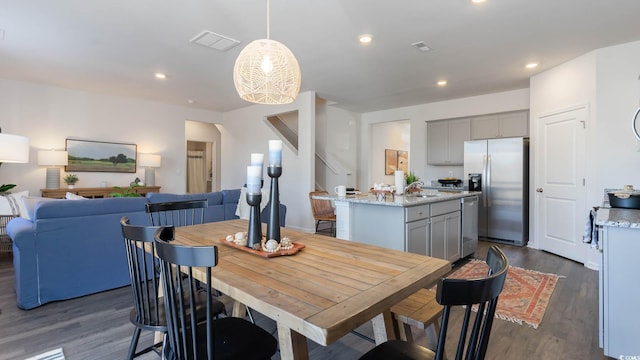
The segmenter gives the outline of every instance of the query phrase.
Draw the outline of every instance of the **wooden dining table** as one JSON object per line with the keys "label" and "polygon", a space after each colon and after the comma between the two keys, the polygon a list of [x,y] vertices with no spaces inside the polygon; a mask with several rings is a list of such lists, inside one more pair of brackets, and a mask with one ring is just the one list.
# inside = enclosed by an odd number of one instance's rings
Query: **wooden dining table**
{"label": "wooden dining table", "polygon": [[308,359],[307,338],[326,347],[366,322],[373,321],[374,335],[377,344],[394,337],[390,307],[420,289],[431,285],[450,270],[451,266],[448,261],[411,253],[396,251],[352,241],[341,240],[326,236],[306,233],[286,228],[281,228],[281,235],[305,247],[293,255],[266,258],[223,244],[226,236],[247,231],[248,224],[247,220],[230,220],[176,228],[174,242],[191,246],[218,245],[219,264],[213,269],[212,286],[234,300],[233,316],[243,316],[245,306],[254,309],[277,323],[278,340],[282,359]]}

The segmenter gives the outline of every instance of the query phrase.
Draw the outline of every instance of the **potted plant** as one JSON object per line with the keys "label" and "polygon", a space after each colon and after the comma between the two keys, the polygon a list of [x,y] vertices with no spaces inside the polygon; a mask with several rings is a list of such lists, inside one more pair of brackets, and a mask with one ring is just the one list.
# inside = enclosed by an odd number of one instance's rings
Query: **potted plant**
{"label": "potted plant", "polygon": [[[405,175],[405,182],[406,182],[405,186],[408,186],[415,183],[421,179],[415,175],[411,170],[410,172]],[[420,192],[422,188],[415,186],[408,189],[407,190],[408,193],[415,192]]]}
{"label": "potted plant", "polygon": [[2,193],[6,192],[11,189],[15,187],[17,185],[13,184],[2,184],[4,185],[0,185],[0,193]]}
{"label": "potted plant", "polygon": [[63,179],[68,186],[69,189],[73,189],[75,187],[75,183],[79,180],[78,176],[75,174],[69,173]]}

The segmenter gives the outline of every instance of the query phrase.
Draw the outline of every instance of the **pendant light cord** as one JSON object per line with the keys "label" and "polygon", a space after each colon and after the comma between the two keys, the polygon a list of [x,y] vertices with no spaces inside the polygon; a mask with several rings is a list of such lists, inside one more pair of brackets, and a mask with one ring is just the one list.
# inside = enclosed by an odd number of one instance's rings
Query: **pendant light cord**
{"label": "pendant light cord", "polygon": [[270,0],[267,0],[267,39],[270,39]]}

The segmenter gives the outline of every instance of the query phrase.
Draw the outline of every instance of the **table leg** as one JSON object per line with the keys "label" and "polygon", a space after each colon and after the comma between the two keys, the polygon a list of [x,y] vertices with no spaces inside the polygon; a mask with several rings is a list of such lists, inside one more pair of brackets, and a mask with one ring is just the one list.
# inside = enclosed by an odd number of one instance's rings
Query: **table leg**
{"label": "table leg", "polygon": [[277,324],[279,345],[280,347],[280,355],[282,359],[293,359],[308,360],[309,356],[308,353],[307,342],[307,338],[286,326],[278,322]]}
{"label": "table leg", "polygon": [[244,304],[237,301],[234,301],[233,305],[232,314],[233,317],[245,318],[246,316],[246,307]]}
{"label": "table leg", "polygon": [[373,330],[374,332],[374,337],[376,345],[380,344],[388,340],[396,339],[394,328],[394,322],[393,317],[389,309],[385,311],[372,319]]}

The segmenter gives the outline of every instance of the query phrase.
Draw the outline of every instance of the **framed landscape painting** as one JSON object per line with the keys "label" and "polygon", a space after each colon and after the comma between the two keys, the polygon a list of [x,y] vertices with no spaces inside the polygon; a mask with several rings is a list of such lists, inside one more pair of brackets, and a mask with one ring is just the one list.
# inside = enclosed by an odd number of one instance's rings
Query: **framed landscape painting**
{"label": "framed landscape painting", "polygon": [[94,141],[71,139],[66,139],[66,149],[68,153],[68,164],[65,168],[65,172],[107,172],[136,173],[136,158],[137,144],[131,144]]}

